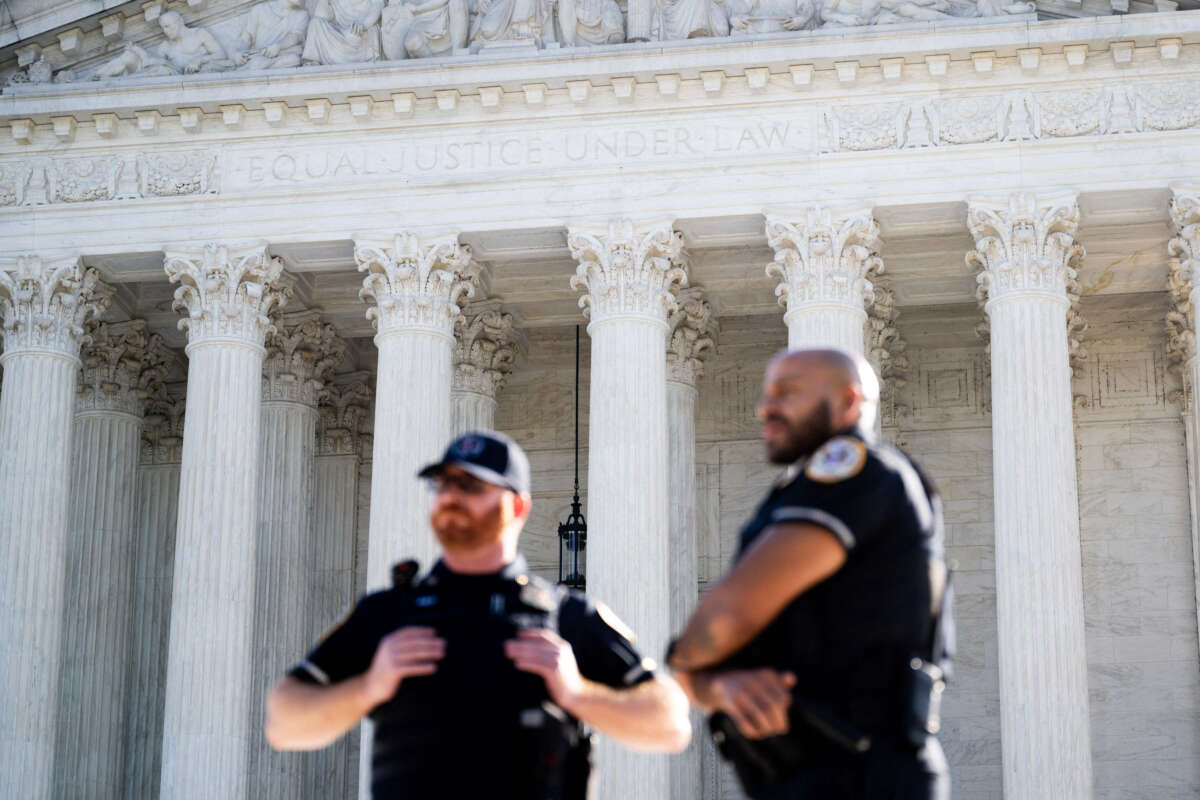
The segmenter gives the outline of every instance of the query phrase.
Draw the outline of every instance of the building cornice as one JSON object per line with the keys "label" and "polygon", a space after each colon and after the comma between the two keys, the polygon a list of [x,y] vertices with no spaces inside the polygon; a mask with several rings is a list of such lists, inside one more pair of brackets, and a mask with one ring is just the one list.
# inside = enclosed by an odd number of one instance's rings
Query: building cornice
{"label": "building cornice", "polygon": [[87,83],[15,85],[0,95],[0,123],[8,123],[11,133],[3,149],[61,148],[82,127],[96,125],[101,137],[123,134],[119,120],[134,120],[137,135],[175,133],[210,136],[223,128],[237,132],[252,114],[271,124],[315,130],[328,123],[393,121],[399,124],[443,122],[474,110],[510,117],[540,116],[557,108],[567,113],[656,104],[687,105],[690,99],[711,104],[733,87],[748,89],[756,101],[825,94],[901,93],[951,85],[964,89],[974,82],[1039,81],[1068,69],[1070,81],[1111,66],[1178,71],[1200,40],[1200,11],[1040,21],[1027,17],[894,25],[769,35],[748,39],[707,39],[461,56],[369,64],[153,78],[133,78]]}

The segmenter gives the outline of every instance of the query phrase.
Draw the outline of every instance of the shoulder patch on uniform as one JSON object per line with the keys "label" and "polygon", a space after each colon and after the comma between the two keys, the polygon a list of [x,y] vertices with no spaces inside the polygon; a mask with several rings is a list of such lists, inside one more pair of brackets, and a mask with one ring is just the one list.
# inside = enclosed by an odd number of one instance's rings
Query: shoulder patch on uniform
{"label": "shoulder patch on uniform", "polygon": [[811,457],[805,471],[806,477],[816,482],[830,484],[846,480],[860,473],[867,461],[867,447],[861,440],[849,436],[837,436],[823,444]]}
{"label": "shoulder patch on uniform", "polygon": [[631,643],[636,642],[636,636],[632,629],[621,620],[612,609],[602,602],[595,602],[597,613],[603,622]]}

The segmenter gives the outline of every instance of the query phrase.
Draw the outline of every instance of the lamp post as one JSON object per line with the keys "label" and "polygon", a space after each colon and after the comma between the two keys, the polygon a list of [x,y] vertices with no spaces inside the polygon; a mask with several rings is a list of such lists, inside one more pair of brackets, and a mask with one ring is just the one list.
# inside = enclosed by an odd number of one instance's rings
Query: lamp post
{"label": "lamp post", "polygon": [[575,337],[574,444],[575,450],[574,469],[574,491],[570,515],[558,526],[559,548],[559,583],[580,590],[585,589],[586,579],[586,557],[587,523],[582,511],[579,490],[579,376],[580,343],[579,326],[575,327]]}

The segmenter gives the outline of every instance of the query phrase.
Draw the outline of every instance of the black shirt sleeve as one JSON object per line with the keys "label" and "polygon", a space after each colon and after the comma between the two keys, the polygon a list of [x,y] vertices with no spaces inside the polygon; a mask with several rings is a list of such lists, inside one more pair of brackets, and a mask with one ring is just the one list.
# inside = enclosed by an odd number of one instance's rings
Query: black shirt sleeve
{"label": "black shirt sleeve", "polygon": [[379,642],[384,634],[388,617],[386,610],[388,591],[365,596],[349,615],[323,636],[305,658],[292,669],[289,675],[307,683],[326,685],[332,685],[365,672],[369,667]]}
{"label": "black shirt sleeve", "polygon": [[896,475],[871,454],[860,472],[839,480],[826,482],[812,479],[806,472],[782,489],[769,516],[768,524],[791,522],[808,522],[825,528],[835,535],[848,553],[877,538],[883,528],[893,506],[902,493],[902,487]]}
{"label": "black shirt sleeve", "polygon": [[614,688],[628,688],[653,679],[656,667],[651,659],[643,657],[632,641],[632,634],[613,612],[605,606],[593,602],[582,594],[570,593],[560,606],[559,633],[571,645],[581,674],[584,678]]}

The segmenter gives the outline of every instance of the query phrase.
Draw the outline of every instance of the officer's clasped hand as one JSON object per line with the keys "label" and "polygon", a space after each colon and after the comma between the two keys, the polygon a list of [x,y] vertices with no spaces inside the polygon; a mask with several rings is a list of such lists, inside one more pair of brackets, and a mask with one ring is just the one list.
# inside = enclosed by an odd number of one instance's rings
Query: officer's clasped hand
{"label": "officer's clasped hand", "polygon": [[520,630],[516,638],[505,642],[505,655],[512,660],[518,669],[541,676],[544,680],[551,698],[556,704],[568,711],[572,709],[575,700],[581,696],[584,688],[584,681],[579,671],[571,645],[554,632],[546,629]]}
{"label": "officer's clasped hand", "polygon": [[708,693],[715,707],[729,716],[743,735],[750,739],[760,739],[787,733],[789,729],[788,714],[792,701],[791,690],[797,681],[794,674],[767,668],[747,670],[733,670],[714,673],[709,679]]}
{"label": "officer's clasped hand", "polygon": [[445,654],[446,641],[437,636],[433,628],[413,626],[398,629],[381,640],[365,677],[364,690],[368,703],[372,708],[388,701],[394,696],[402,680],[409,677],[433,674],[437,668],[437,663]]}

